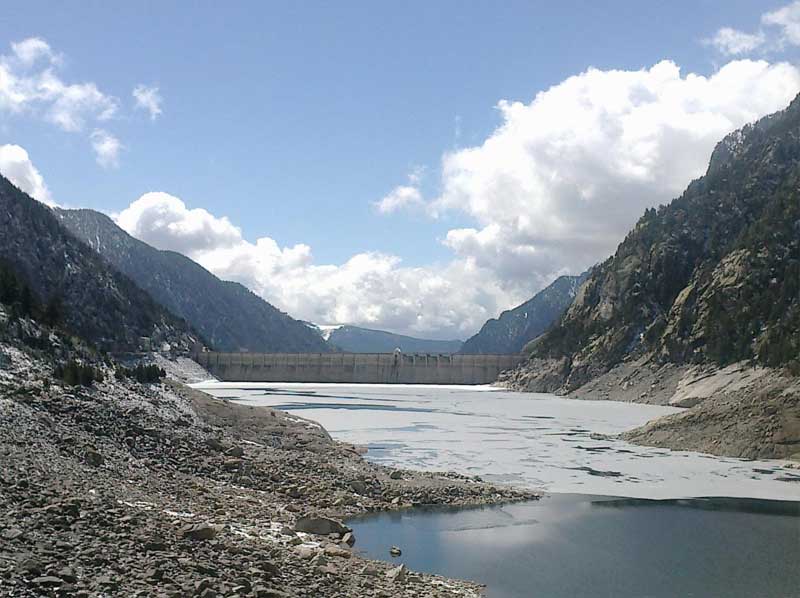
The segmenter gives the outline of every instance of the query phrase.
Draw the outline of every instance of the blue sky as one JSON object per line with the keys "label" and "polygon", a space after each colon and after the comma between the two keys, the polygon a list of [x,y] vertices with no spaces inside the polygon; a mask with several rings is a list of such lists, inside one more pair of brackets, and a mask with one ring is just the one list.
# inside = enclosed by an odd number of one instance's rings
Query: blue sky
{"label": "blue sky", "polygon": [[[468,194],[435,204],[446,184],[442,177],[443,155],[482,145],[505,120],[497,104],[502,99],[529,104],[536,95],[593,66],[604,72],[648,69],[666,58],[686,72],[710,77],[730,61],[750,58],[772,64],[796,61],[797,45],[775,41],[787,30],[763,20],[763,15],[781,9],[786,2],[724,1],[655,3],[627,2],[465,2],[211,3],[9,2],[0,21],[0,47],[28,38],[43,39],[60,58],[57,75],[67,82],[91,82],[119,104],[113,117],[86,125],[81,132],[66,132],[30,110],[0,112],[0,143],[21,145],[43,177],[55,202],[119,213],[147,191],[164,192],[181,199],[189,209],[203,208],[216,218],[227,217],[250,243],[267,236],[281,248],[308,245],[315,265],[340,267],[354,256],[378,253],[403,260],[390,267],[419,268],[417,278],[434,268],[438,276],[467,250],[444,242],[449,231],[473,229],[490,234],[493,222],[479,206],[464,210],[453,202],[482,202]],[[328,295],[312,306],[249,276],[243,263],[231,268],[220,256],[198,261],[224,275],[242,280],[273,302],[304,317],[354,320],[358,323],[436,335],[466,335],[478,320],[538,289],[548,277],[588,265],[590,250],[572,262],[542,266],[525,281],[526,262],[500,266],[502,293],[474,301],[482,315],[466,324],[460,312],[434,320],[401,318],[397,312],[377,316],[331,307]],[[754,35],[766,27],[771,40],[745,52],[727,53],[707,41],[723,26]],[[375,204],[415,172],[423,173],[412,182],[421,199],[409,208],[380,213]],[[87,136],[98,127],[122,143],[115,165],[98,165]],[[156,87],[162,100],[157,118],[135,108],[131,92],[136,85]],[[755,116],[784,102],[788,90],[773,102],[744,111]],[[707,158],[708,142],[699,150],[698,169]],[[458,285],[447,283],[442,292],[459,293]],[[603,259],[608,244],[599,243],[597,259]],[[728,109],[729,128],[740,125]],[[521,254],[534,250],[529,238]],[[382,289],[393,295],[404,289]]]}

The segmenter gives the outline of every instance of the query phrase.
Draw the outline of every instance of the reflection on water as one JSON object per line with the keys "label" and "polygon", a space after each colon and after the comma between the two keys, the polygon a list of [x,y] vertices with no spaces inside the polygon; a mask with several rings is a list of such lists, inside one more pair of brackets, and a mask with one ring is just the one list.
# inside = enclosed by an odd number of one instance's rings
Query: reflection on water
{"label": "reflection on water", "polygon": [[369,447],[367,458],[388,465],[428,470],[448,470],[479,476],[489,481],[510,483],[554,491],[656,499],[716,496],[800,500],[800,472],[783,468],[779,463],[748,461],[635,446],[608,437],[677,410],[673,408],[606,401],[579,401],[542,394],[519,393],[486,387],[378,385],[213,383],[194,385],[212,394],[252,405],[264,405],[302,411],[302,416],[320,422],[336,439]]}
{"label": "reflection on water", "polygon": [[[800,595],[800,503],[742,499],[642,500],[573,495],[551,495],[537,502],[471,509],[432,508],[374,515],[350,521],[357,539],[356,548],[371,558],[401,562],[416,570],[485,582],[489,598],[565,597],[639,597],[787,597]],[[404,553],[396,560],[387,553],[391,545],[398,545]]]}

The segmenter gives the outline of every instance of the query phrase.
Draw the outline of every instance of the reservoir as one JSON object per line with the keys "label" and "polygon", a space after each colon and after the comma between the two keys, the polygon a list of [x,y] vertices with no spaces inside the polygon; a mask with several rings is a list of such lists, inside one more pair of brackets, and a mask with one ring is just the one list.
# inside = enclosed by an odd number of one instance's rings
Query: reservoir
{"label": "reservoir", "polygon": [[[257,383],[206,383],[192,385],[213,395],[246,404],[272,406],[321,423],[335,439],[368,447],[366,458],[389,466],[432,471],[450,470],[500,483],[541,489],[548,494],[538,502],[470,509],[419,509],[374,515],[349,522],[356,532],[356,549],[372,558],[402,562],[413,569],[487,583],[487,596],[497,598],[609,596],[616,598],[684,596],[800,597],[800,472],[776,461],[751,461],[637,446],[616,439],[612,436],[678,409],[609,401],[582,401],[541,394],[518,393],[490,387]],[[399,560],[388,556],[391,544],[404,550]]]}

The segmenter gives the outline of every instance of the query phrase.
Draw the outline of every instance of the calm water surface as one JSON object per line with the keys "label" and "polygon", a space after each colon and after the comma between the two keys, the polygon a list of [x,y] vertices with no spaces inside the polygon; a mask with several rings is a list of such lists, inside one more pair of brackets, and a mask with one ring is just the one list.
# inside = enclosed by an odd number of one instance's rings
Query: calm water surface
{"label": "calm water surface", "polygon": [[[401,562],[417,570],[486,583],[489,598],[572,598],[721,597],[800,597],[800,503],[738,499],[659,501],[573,495],[551,495],[538,502],[463,510],[417,509],[400,513],[386,513],[350,521],[357,539],[356,548],[371,558]],[[393,560],[387,551],[391,545],[399,546],[404,554]]]}

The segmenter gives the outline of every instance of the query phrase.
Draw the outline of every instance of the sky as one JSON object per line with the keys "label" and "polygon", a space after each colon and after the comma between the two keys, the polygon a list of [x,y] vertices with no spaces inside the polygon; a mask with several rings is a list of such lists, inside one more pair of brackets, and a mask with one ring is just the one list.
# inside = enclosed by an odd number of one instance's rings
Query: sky
{"label": "sky", "polygon": [[489,318],[524,301],[561,274],[576,274],[609,256],[645,208],[668,202],[704,171],[715,143],[734,129],[784,107],[800,90],[800,1],[600,2],[233,2],[52,3],[7,1],[0,19],[0,172],[39,200],[55,205],[93,208],[110,214],[131,234],[155,246],[184,253],[224,279],[237,280],[292,316],[326,325],[347,323],[432,338],[467,338]]}

